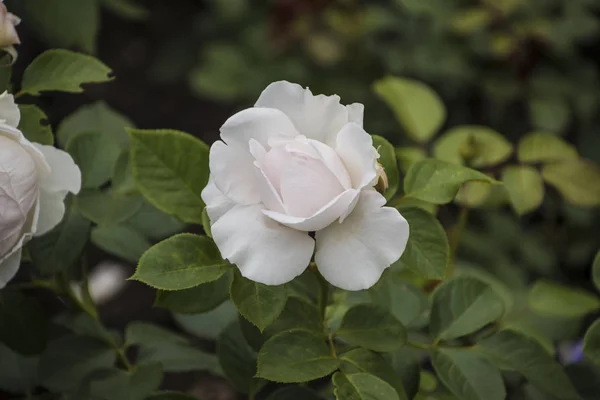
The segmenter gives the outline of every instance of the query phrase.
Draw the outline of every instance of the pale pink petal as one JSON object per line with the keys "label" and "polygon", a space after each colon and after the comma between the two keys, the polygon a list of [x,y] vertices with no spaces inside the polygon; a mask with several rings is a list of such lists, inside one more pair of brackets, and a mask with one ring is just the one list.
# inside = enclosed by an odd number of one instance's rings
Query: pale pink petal
{"label": "pale pink petal", "polygon": [[312,216],[305,218],[290,216],[276,211],[263,210],[263,213],[274,220],[284,225],[297,230],[310,232],[320,230],[326,227],[342,216],[350,213],[353,206],[357,204],[354,200],[358,198],[359,191],[352,189],[348,189],[336,197],[318,211]]}
{"label": "pale pink petal", "polygon": [[237,205],[225,214],[211,227],[213,238],[223,257],[236,264],[243,276],[251,280],[268,285],[279,285],[290,281],[300,274],[307,268],[314,250],[314,241],[307,233],[294,230],[279,224],[264,215],[260,205],[243,206]]}
{"label": "pale pink petal", "polygon": [[286,213],[285,208],[282,202],[281,198],[279,194],[266,175],[261,168],[256,168],[255,173],[257,175],[256,179],[260,193],[262,203],[267,209],[272,210],[279,213]]}
{"label": "pale pink petal", "polygon": [[370,189],[361,191],[360,199],[354,210],[343,223],[334,223],[322,230],[316,232],[316,246],[315,261],[321,274],[333,285],[346,290],[362,290],[373,286],[379,279],[384,270],[400,258],[405,249],[409,234],[409,227],[407,222],[394,207],[382,207],[386,202],[385,198],[375,191]]}
{"label": "pale pink petal", "polygon": [[240,204],[248,205],[260,202],[260,194],[257,185],[255,171],[254,158],[249,152],[247,148],[245,149],[239,146],[229,146],[221,141],[216,141],[211,147],[209,157],[209,165],[212,177],[216,186],[223,194],[234,202]]}
{"label": "pale pink petal", "polygon": [[76,194],[80,192],[82,179],[80,169],[75,163],[72,157],[66,152],[51,146],[34,143],[34,145],[44,156],[50,168],[50,174],[41,180],[41,187],[48,192],[69,192]]}
{"label": "pale pink petal", "polygon": [[268,148],[268,139],[273,136],[289,137],[293,137],[298,134],[295,127],[287,116],[281,111],[275,108],[260,108],[256,107],[246,109],[239,112],[230,117],[223,125],[220,129],[221,137],[226,144],[231,145],[236,145],[248,150],[249,143],[250,139],[254,139],[260,143],[263,147]]}
{"label": "pale pink petal", "polygon": [[297,156],[293,156],[288,159],[282,167],[280,194],[288,214],[297,217],[310,217],[344,191],[344,189],[339,182],[333,173],[325,166],[321,160]]}
{"label": "pale pink petal", "polygon": [[354,103],[347,106],[346,107],[348,111],[349,117],[349,118],[348,122],[352,122],[355,123],[361,127],[363,127],[364,105],[360,103]]}
{"label": "pale pink petal", "polygon": [[300,86],[286,81],[278,81],[270,84],[261,94],[255,105],[257,107],[275,108],[284,112],[291,120],[299,133],[309,138],[318,140],[325,143],[334,138],[344,124],[348,122],[348,110],[340,102],[339,96],[313,95],[311,91]]}
{"label": "pale pink petal", "polygon": [[208,183],[201,193],[201,197],[206,205],[206,210],[210,221],[213,225],[219,218],[233,207],[236,204],[222,194],[216,186],[211,176],[210,175]]}
{"label": "pale pink petal", "polygon": [[379,155],[373,146],[372,137],[358,125],[354,123],[348,123],[342,129],[337,136],[335,151],[344,163],[352,182],[352,186],[356,189],[360,189],[367,186],[373,186],[377,180],[377,160]]}
{"label": "pale pink petal", "polygon": [[39,236],[43,235],[51,230],[61,222],[65,213],[65,208],[64,201],[68,192],[64,191],[52,192],[41,189],[40,191],[39,204],[39,217],[35,236]]}
{"label": "pale pink petal", "polygon": [[14,97],[6,91],[0,94],[0,120],[4,120],[6,124],[14,128],[18,127],[20,120],[20,111],[17,105],[14,100]]}
{"label": "pale pink petal", "polygon": [[352,187],[352,183],[348,172],[344,164],[333,148],[327,145],[311,139],[310,143],[319,155],[319,157],[327,167],[336,177],[344,189],[348,189]]}

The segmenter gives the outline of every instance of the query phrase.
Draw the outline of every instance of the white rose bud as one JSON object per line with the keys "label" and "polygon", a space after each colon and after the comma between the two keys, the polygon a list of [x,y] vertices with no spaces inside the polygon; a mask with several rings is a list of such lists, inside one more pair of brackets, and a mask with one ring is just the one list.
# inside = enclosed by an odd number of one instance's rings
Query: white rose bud
{"label": "white rose bud", "polygon": [[20,40],[17,32],[15,27],[21,22],[20,18],[13,14],[8,11],[2,0],[1,0],[0,7],[0,48],[4,48],[12,46],[16,44],[20,44]]}
{"label": "white rose bud", "polygon": [[[376,283],[385,269],[399,259],[405,248],[409,233],[408,223],[395,208],[385,207],[386,199],[373,188],[382,174],[377,161],[379,156],[368,133],[363,130],[363,108],[361,104],[341,105],[339,96],[313,95],[310,90],[288,82],[276,82],[266,87],[253,108],[246,109],[229,118],[221,128],[221,141],[215,142],[210,150],[210,181],[202,193],[211,223],[212,235],[223,257],[236,264],[243,276],[254,281],[271,285],[278,285],[290,281],[305,270],[313,255],[319,271],[332,284],[346,290],[367,289]],[[308,232],[315,232],[314,239]]]}
{"label": "white rose bud", "polygon": [[22,247],[31,237],[44,234],[56,226],[63,218],[65,211],[64,200],[68,192],[78,193],[81,186],[81,173],[71,157],[66,153],[51,146],[45,146],[29,142],[17,128],[20,117],[19,110],[14,101],[13,96],[5,92],[0,97],[0,289],[16,274],[20,264]]}

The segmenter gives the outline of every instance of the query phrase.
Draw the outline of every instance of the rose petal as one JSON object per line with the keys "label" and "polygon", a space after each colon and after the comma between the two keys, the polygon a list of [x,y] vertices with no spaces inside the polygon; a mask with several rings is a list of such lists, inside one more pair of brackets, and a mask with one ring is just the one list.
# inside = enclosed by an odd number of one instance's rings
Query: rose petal
{"label": "rose petal", "polygon": [[80,169],[75,163],[72,157],[67,153],[52,146],[44,145],[40,145],[34,142],[34,145],[44,156],[51,170],[50,174],[41,180],[40,184],[43,189],[48,192],[70,192],[76,195],[81,189],[81,183],[82,179]]}
{"label": "rose petal", "polygon": [[353,212],[340,224],[335,223],[320,231],[316,232],[316,247],[315,260],[318,268],[322,275],[333,285],[346,290],[362,290],[373,286],[379,279],[384,270],[400,258],[405,249],[409,234],[409,227],[407,222],[396,209],[388,207],[382,207],[386,202],[385,198],[374,190],[365,190],[361,193],[359,201]]}
{"label": "rose petal", "polygon": [[51,192],[40,188],[39,205],[39,217],[35,236],[39,236],[43,235],[51,230],[61,222],[65,213],[65,208],[64,201],[68,191]]}
{"label": "rose petal", "polygon": [[229,146],[221,141],[216,141],[211,147],[209,155],[209,165],[211,174],[215,184],[221,193],[236,203],[246,205],[255,204],[260,202],[260,194],[257,185],[255,173],[254,158],[248,151],[248,149],[243,149],[239,146]]}
{"label": "rose petal", "polygon": [[285,113],[293,123],[299,133],[313,139],[326,143],[334,138],[344,124],[348,122],[348,109],[340,104],[340,98],[336,95],[330,96],[320,95],[314,96],[310,90],[286,81],[278,81],[270,84],[261,94],[254,107],[263,107],[279,109]]}
{"label": "rose petal", "polygon": [[356,189],[360,189],[367,186],[373,186],[377,180],[377,160],[379,155],[373,146],[372,137],[358,125],[354,123],[347,123],[337,135],[336,146],[335,150],[344,163],[352,181],[352,186]]}
{"label": "rose petal", "polygon": [[4,120],[6,124],[14,128],[17,128],[20,121],[20,111],[18,107],[14,101],[14,97],[6,91],[0,94],[0,120]]}
{"label": "rose petal", "polygon": [[263,210],[263,213],[272,219],[284,225],[297,230],[309,232],[312,231],[318,231],[328,226],[343,215],[346,215],[352,211],[350,208],[357,204],[354,200],[358,197],[359,191],[352,189],[348,189],[336,197],[318,211],[312,217],[303,218],[286,215],[275,211]]}
{"label": "rose petal", "polygon": [[221,193],[214,183],[211,175],[208,182],[208,183],[201,193],[201,198],[205,203],[208,216],[213,225],[219,218],[233,207],[236,204]]}
{"label": "rose petal", "polygon": [[292,122],[283,112],[275,108],[260,108],[256,107],[243,110],[230,117],[223,125],[220,130],[221,137],[226,144],[234,146],[239,146],[248,151],[248,148],[250,139],[256,139],[263,147],[268,148],[268,139],[273,136],[292,137],[296,136],[298,133]]}
{"label": "rose petal", "polygon": [[363,127],[364,109],[364,105],[360,103],[355,103],[351,104],[346,106],[348,112],[349,117],[347,122],[351,122],[355,123],[361,127]]}
{"label": "rose petal", "polygon": [[336,176],[330,171],[320,159],[315,159],[296,156],[290,156],[282,167],[280,192],[283,203],[288,214],[297,217],[307,218],[312,216],[326,205],[333,199],[345,191]]}
{"label": "rose petal", "polygon": [[314,248],[314,240],[305,233],[288,228],[281,225],[262,214],[260,205],[244,206],[237,205],[221,217],[211,228],[213,237],[223,257],[236,264],[244,277],[263,284],[272,285],[279,285],[290,281],[306,269],[310,261]]}

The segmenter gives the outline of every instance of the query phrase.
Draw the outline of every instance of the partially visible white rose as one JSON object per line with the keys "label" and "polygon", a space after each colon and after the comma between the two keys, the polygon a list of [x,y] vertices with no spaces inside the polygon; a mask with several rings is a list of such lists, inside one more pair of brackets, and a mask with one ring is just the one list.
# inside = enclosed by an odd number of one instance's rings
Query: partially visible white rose
{"label": "partially visible white rose", "polygon": [[[229,118],[221,128],[221,141],[215,142],[210,150],[210,181],[202,193],[211,223],[212,234],[222,256],[235,263],[245,278],[266,284],[277,285],[290,281],[305,270],[313,255],[319,271],[333,285],[348,290],[366,289],[376,283],[385,269],[398,259],[405,249],[409,233],[408,223],[395,208],[385,207],[386,199],[373,188],[381,176],[384,186],[386,177],[377,161],[379,156],[368,133],[363,130],[363,108],[361,104],[341,105],[339,96],[313,95],[309,90],[288,82],[276,82],[266,87],[253,108],[246,109]],[[314,239],[308,232],[315,232]]]}
{"label": "partially visible white rose", "polygon": [[28,141],[17,128],[20,118],[19,110],[14,101],[13,96],[4,92],[0,97],[0,289],[16,274],[20,264],[23,245],[32,237],[47,233],[61,221],[65,212],[64,200],[68,192],[78,193],[81,187],[81,174],[70,155],[52,146],[41,145]]}
{"label": "partially visible white rose", "polygon": [[20,18],[13,14],[8,11],[2,0],[1,0],[0,7],[0,48],[10,47],[16,44],[20,44],[20,40],[17,32],[15,27],[21,22]]}

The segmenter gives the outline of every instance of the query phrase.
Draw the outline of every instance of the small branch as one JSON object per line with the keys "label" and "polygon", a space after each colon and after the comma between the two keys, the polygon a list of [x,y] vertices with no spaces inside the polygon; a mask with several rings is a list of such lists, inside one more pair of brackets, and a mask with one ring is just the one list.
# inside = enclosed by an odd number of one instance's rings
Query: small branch
{"label": "small branch", "polygon": [[418,349],[423,350],[427,350],[427,351],[436,346],[434,345],[436,344],[431,345],[419,343],[408,341],[407,344],[409,346]]}

